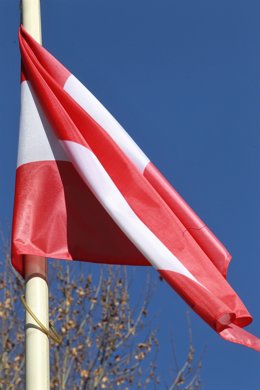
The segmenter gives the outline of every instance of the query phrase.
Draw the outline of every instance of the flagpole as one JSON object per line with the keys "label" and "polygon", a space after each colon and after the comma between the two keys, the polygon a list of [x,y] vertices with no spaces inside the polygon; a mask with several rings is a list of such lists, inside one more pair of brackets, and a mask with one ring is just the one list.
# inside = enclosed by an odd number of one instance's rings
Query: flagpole
{"label": "flagpole", "polygon": [[[26,335],[26,373],[25,377],[26,385],[26,390],[50,390],[49,360],[49,340],[45,333],[41,331],[38,325],[29,313],[26,311],[25,329]],[[27,255],[24,256],[25,276],[26,285],[25,288],[25,296],[26,302],[29,307],[36,316],[47,329],[49,328],[48,297],[47,270],[47,261],[44,257]],[[21,0],[21,10],[22,22],[25,28],[40,44],[42,43],[41,28],[40,0]]]}

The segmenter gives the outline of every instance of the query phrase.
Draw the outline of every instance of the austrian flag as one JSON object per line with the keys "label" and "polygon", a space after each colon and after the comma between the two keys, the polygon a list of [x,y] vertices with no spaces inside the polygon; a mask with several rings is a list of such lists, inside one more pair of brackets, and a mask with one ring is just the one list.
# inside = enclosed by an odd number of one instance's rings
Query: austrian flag
{"label": "austrian flag", "polygon": [[260,340],[242,329],[253,320],[244,305],[225,279],[231,255],[166,180],[121,126],[93,95],[62,65],[21,27],[19,37],[22,59],[21,108],[20,131],[13,226],[12,264],[23,275],[23,255],[28,254],[63,259],[89,261],[99,263],[154,266],[175,291],[216,331],[225,339],[242,344],[260,351]]}

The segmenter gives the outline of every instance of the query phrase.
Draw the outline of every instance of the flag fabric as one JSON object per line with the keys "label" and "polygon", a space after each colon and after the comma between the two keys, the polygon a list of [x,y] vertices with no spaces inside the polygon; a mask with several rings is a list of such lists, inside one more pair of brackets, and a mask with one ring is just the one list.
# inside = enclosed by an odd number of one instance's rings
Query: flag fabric
{"label": "flag fabric", "polygon": [[93,95],[60,63],[45,49],[41,46],[21,27],[19,34],[22,61],[20,130],[13,223],[12,262],[18,272],[24,274],[23,255],[28,254],[63,259],[89,261],[99,263],[133,265],[152,265],[181,297],[224,339],[245,345],[260,351],[260,341],[242,328],[253,321],[245,306],[226,280],[226,272],[231,258],[227,250],[166,180],[120,125]]}

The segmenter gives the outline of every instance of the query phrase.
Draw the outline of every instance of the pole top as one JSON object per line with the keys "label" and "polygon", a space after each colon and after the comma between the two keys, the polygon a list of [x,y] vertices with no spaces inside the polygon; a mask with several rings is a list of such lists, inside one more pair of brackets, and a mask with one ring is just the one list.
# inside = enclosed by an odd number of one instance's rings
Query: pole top
{"label": "pole top", "polygon": [[41,22],[40,1],[41,0],[20,0],[21,12],[21,20],[23,25],[27,31],[38,43],[42,44]]}

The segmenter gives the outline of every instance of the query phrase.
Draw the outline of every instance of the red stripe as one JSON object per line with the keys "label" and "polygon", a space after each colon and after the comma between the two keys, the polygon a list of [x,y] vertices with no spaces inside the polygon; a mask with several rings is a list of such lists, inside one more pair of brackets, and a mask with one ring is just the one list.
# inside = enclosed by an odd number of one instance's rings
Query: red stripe
{"label": "red stripe", "polygon": [[23,266],[20,254],[29,254],[56,258],[81,260],[93,262],[132,265],[150,265],[147,261],[117,226],[85,185],[69,162],[59,162],[50,161],[25,164],[17,168],[16,189],[13,230],[13,265],[23,275]]}
{"label": "red stripe", "polygon": [[201,220],[177,192],[168,182],[159,171],[152,163],[149,163],[144,171],[144,175],[161,196],[167,204],[176,215],[209,258],[222,274],[226,277],[227,270],[231,257],[231,256],[221,242],[217,238]]}
{"label": "red stripe", "polygon": [[42,65],[55,80],[62,88],[71,73],[45,49],[34,40],[27,32],[23,26],[21,26],[21,33],[28,43]]}
{"label": "red stripe", "polygon": [[260,339],[243,329],[233,324],[230,324],[227,328],[219,332],[219,335],[224,339],[228,341],[240,344],[256,350],[256,351],[260,352]]}
{"label": "red stripe", "polygon": [[[216,297],[212,297],[210,292],[205,293],[202,288],[184,276],[173,272],[165,271],[160,271],[160,273],[163,277],[187,303],[189,306],[215,330],[216,330],[223,339],[246,346],[260,352],[260,340],[255,336],[240,327],[248,325],[252,322],[252,318],[245,309],[243,312],[239,311],[235,312],[230,311],[228,306],[223,305],[223,302]],[[222,319],[226,317],[227,313],[230,317],[230,324],[223,325]],[[231,308],[233,299],[232,295],[226,297],[229,305]]]}
{"label": "red stripe", "polygon": [[21,64],[21,81],[20,79],[21,83],[26,80],[25,70],[24,69],[23,64]]}
{"label": "red stripe", "polygon": [[213,280],[209,274],[210,284],[214,284],[211,289],[207,290],[193,281],[180,274],[171,271],[163,270],[158,271],[163,277],[175,290],[192,308],[195,311],[211,326],[216,330],[223,329],[223,325],[221,323],[221,319],[226,314],[230,314],[232,321],[238,325],[245,326],[252,322],[252,318],[239,298],[226,281],[220,274],[215,273]]}

